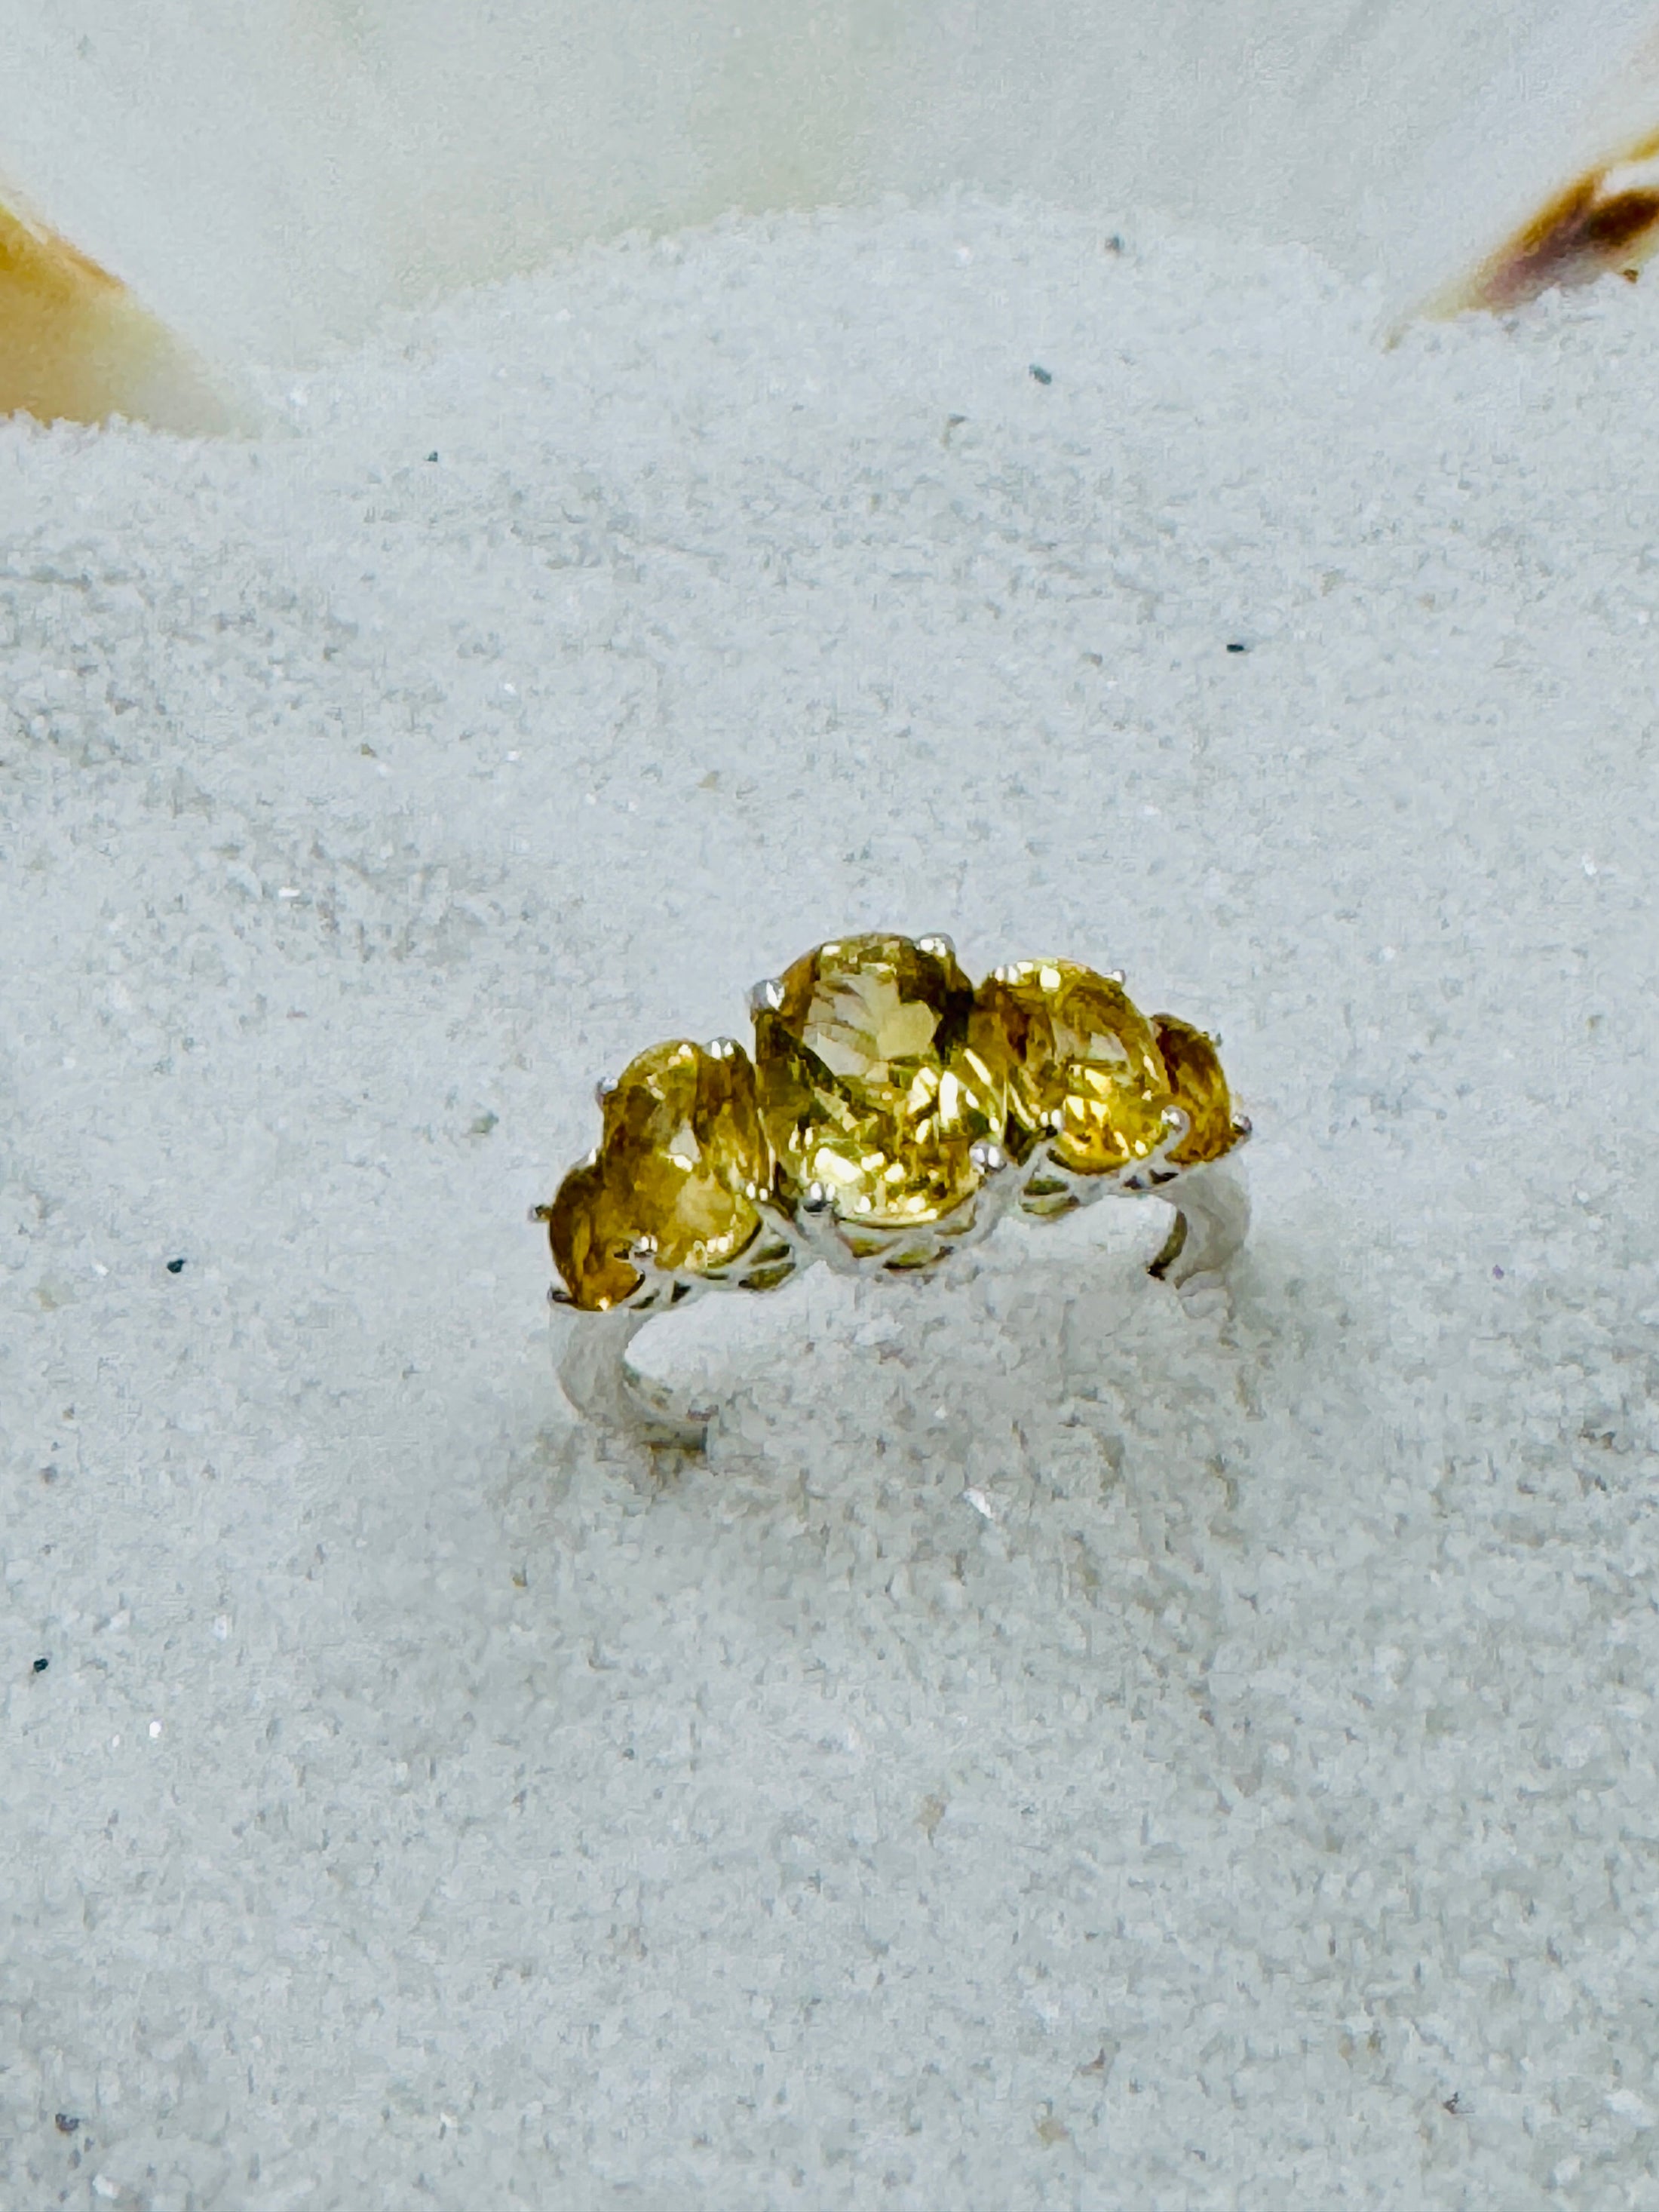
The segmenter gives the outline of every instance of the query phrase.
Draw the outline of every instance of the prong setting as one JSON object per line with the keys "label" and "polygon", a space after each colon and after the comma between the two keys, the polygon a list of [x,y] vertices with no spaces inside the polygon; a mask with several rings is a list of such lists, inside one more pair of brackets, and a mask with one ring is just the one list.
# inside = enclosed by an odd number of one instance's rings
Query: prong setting
{"label": "prong setting", "polygon": [[[1206,1295],[1246,1233],[1249,1204],[1228,1154],[1252,1133],[1249,1116],[1231,1111],[1224,1078],[1204,1033],[1172,1016],[1146,1017],[1102,987],[1100,972],[1029,960],[993,970],[993,981],[1061,1018],[1085,994],[1078,1034],[1116,1039],[1115,1052],[1057,1048],[1047,1029],[1032,1060],[1005,1001],[961,975],[951,939],[939,932],[909,941],[873,935],[821,946],[789,969],[792,1011],[781,1025],[760,1023],[753,1060],[735,1037],[659,1045],[593,1088],[606,1123],[602,1143],[579,1166],[606,1172],[529,1209],[530,1222],[549,1231],[563,1280],[549,1289],[550,1305],[581,1316],[560,1369],[571,1402],[645,1443],[698,1448],[708,1415],[680,1403],[627,1363],[626,1345],[648,1319],[717,1290],[772,1291],[820,1260],[834,1272],[873,1281],[937,1273],[988,1237],[1012,1209],[1048,1222],[1107,1198],[1158,1197],[1173,1210],[1173,1227],[1150,1271],[1178,1288],[1195,1281]],[[968,1035],[929,1025],[919,1049],[941,1089],[941,1108],[926,1131],[882,1098],[883,1062],[908,1060],[910,1004],[928,1006],[937,1025],[965,984],[973,997]],[[785,983],[769,976],[748,994],[754,1016],[783,1016]],[[797,1077],[791,1039],[816,1052],[820,1030],[836,1040],[817,1073]],[[867,979],[899,994],[906,1023],[892,1022]],[[1126,1051],[1146,1072],[1139,1088],[1120,1069]],[[853,1038],[850,1075],[838,1062],[842,1036]],[[849,990],[860,1013],[844,1017],[837,988]],[[866,1064],[877,1067],[869,1099],[858,1090]],[[996,1131],[966,1142],[967,1128]]]}

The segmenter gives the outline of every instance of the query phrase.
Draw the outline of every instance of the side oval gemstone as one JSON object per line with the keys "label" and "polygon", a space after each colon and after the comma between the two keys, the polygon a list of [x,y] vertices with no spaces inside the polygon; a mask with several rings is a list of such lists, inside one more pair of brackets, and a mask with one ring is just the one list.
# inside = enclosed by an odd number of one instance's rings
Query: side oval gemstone
{"label": "side oval gemstone", "polygon": [[969,1062],[1005,1103],[1007,1148],[1022,1159],[1042,1139],[1066,1168],[1083,1175],[1115,1172],[1148,1156],[1168,1134],[1163,1118],[1172,1095],[1153,1029],[1118,983],[1082,966],[1060,961],[1030,960],[1000,968],[980,987],[968,1032]]}
{"label": "side oval gemstone", "polygon": [[879,1226],[931,1224],[972,1196],[981,1177],[969,1154],[975,1140],[999,1133],[994,1103],[963,1056],[974,989],[950,951],[890,934],[872,934],[825,943],[784,971],[780,1005],[756,1014],[756,1064],[761,1117],[787,1192],[795,1196],[815,1182],[827,1188],[837,1216]]}
{"label": "side oval gemstone", "polygon": [[642,1277],[626,1255],[635,1240],[620,1194],[609,1186],[600,1161],[596,1158],[574,1167],[562,1179],[548,1211],[548,1234],[554,1264],[574,1305],[585,1310],[603,1311],[623,1301],[638,1287]]}
{"label": "side oval gemstone", "polygon": [[1213,1042],[1205,1032],[1176,1017],[1161,1014],[1153,1018],[1152,1027],[1169,1078],[1174,1102],[1188,1115],[1190,1127],[1170,1156],[1176,1165],[1189,1166],[1221,1158],[1240,1140],[1240,1131],[1234,1127],[1229,1087]]}
{"label": "side oval gemstone", "polygon": [[715,1054],[685,1039],[653,1047],[631,1062],[604,1103],[604,1134],[597,1158],[567,1175],[550,1209],[549,1231],[554,1261],[576,1305],[601,1311],[629,1297],[643,1278],[629,1256],[636,1243],[650,1239],[657,1268],[702,1275],[722,1267],[746,1250],[761,1225],[754,1195],[768,1187],[769,1163],[759,1120],[753,1066],[738,1048]]}

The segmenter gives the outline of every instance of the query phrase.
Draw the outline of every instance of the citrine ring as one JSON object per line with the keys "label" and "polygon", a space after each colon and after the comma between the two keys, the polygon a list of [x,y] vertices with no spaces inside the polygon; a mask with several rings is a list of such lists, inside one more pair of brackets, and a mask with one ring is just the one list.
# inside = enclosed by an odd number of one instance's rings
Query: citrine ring
{"label": "citrine ring", "polygon": [[678,1401],[629,1363],[628,1346],[649,1318],[713,1290],[769,1293],[819,1260],[841,1273],[893,1278],[933,1271],[985,1238],[1011,1211],[1049,1222],[1106,1196],[1164,1199],[1176,1218],[1150,1273],[1179,1285],[1219,1274],[1243,1240],[1249,1202],[1233,1158],[1250,1125],[1234,1112],[1213,1041],[1183,1020],[1139,1013],[1116,976],[1055,959],[1000,966],[975,988],[945,938],[877,934],[822,945],[751,993],[753,1055],[734,1039],[660,1043],[599,1088],[603,1137],[532,1218],[545,1224],[560,1283],[549,1294],[559,1315],[560,1382],[576,1409],[644,1443],[699,1449],[711,1413]]}

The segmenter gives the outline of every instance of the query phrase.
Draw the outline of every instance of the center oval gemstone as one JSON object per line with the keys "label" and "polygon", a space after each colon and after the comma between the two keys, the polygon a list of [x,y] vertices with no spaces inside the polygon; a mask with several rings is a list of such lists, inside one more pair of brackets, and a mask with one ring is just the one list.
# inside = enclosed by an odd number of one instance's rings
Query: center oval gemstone
{"label": "center oval gemstone", "polygon": [[740,1048],[714,1054],[686,1040],[653,1046],[630,1063],[604,1103],[604,1133],[598,1156],[567,1176],[550,1209],[549,1227],[554,1261],[577,1305],[603,1310],[629,1296],[642,1278],[629,1255],[636,1243],[651,1238],[658,1268],[702,1275],[737,1258],[751,1243],[761,1222],[754,1195],[766,1187],[769,1167],[757,1107],[754,1069]]}
{"label": "center oval gemstone", "polygon": [[1109,1173],[1146,1157],[1167,1136],[1164,1112],[1174,1102],[1153,1028],[1115,981],[1072,963],[1038,960],[1018,963],[995,970],[979,990],[969,1030],[969,1059],[1007,1104],[1007,1146],[1016,1158],[1025,1158],[1040,1137],[1046,1137],[1057,1158],[1079,1174]]}
{"label": "center oval gemstone", "polygon": [[756,1065],[761,1120],[791,1195],[817,1182],[830,1190],[837,1215],[879,1226],[926,1224],[939,1218],[970,1196],[981,1178],[969,1155],[974,1141],[999,1133],[991,1098],[961,1057],[974,999],[973,988],[949,951],[927,950],[903,937],[879,933],[824,944],[795,962],[781,976],[781,1005],[756,1014]]}

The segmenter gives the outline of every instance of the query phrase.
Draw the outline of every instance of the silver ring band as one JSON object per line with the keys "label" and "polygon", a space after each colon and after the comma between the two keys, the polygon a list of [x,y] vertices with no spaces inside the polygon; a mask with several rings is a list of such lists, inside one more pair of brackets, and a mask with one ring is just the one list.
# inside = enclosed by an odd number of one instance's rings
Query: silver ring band
{"label": "silver ring band", "polygon": [[[695,1405],[639,1370],[627,1356],[636,1336],[650,1322],[711,1290],[737,1287],[725,1283],[679,1284],[661,1301],[586,1313],[562,1302],[553,1305],[552,1332],[556,1367],[565,1397],[579,1413],[639,1444],[695,1451],[704,1449],[715,1408]],[[1160,1198],[1174,1210],[1169,1234],[1147,1273],[1182,1290],[1218,1279],[1243,1242],[1249,1224],[1249,1200],[1241,1169],[1231,1158],[1172,1170],[1154,1166],[1124,1179],[1066,1176],[1064,1194],[1042,1218],[1055,1218],[1108,1196]],[[768,1227],[789,1246],[792,1273],[821,1259],[838,1272],[867,1277],[883,1270],[846,1255],[845,1246],[769,1212]],[[1023,1196],[1026,1213],[1036,1211],[1025,1189],[1033,1178],[1003,1162],[990,1171],[972,1229],[956,1241],[954,1250],[979,1242]]]}

